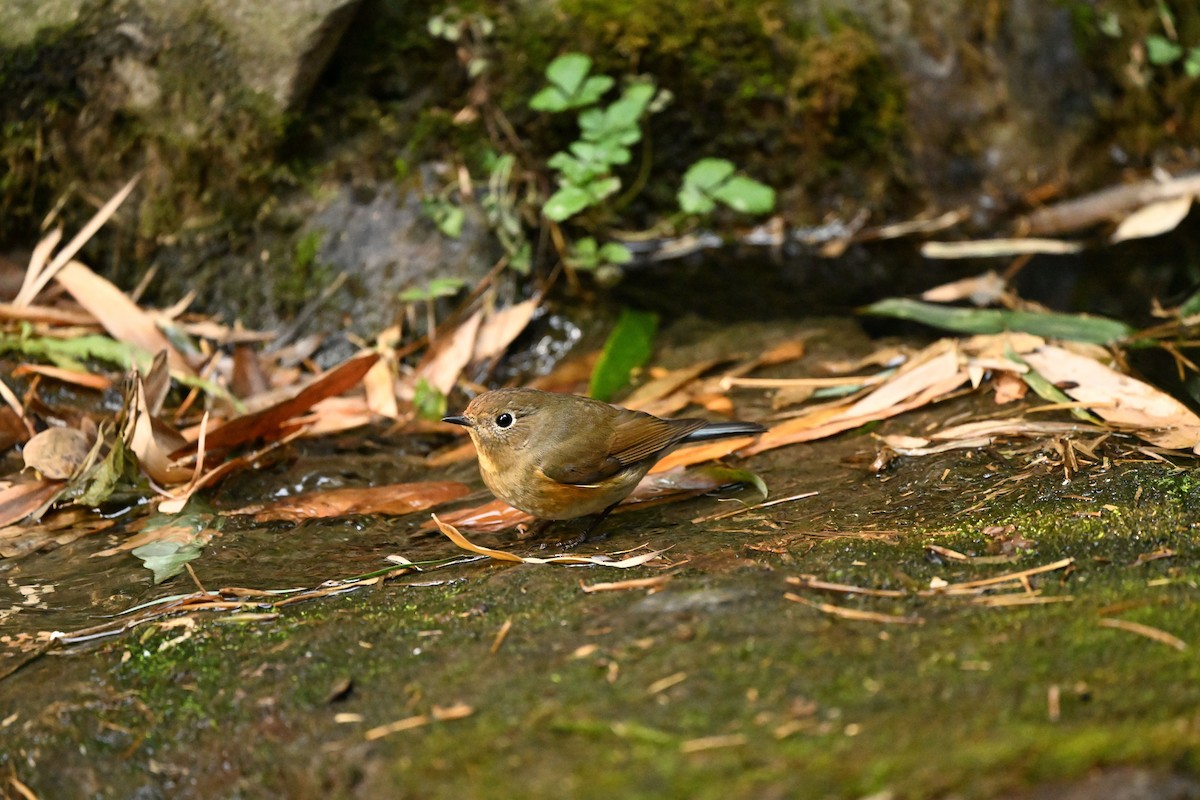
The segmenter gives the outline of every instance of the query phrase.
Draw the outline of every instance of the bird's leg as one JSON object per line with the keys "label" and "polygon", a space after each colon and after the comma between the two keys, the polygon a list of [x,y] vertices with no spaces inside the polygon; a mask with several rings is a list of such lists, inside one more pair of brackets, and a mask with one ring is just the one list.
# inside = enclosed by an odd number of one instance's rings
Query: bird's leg
{"label": "bird's leg", "polygon": [[620,502],[619,500],[610,505],[601,512],[582,534],[581,541],[586,541],[599,527]]}
{"label": "bird's leg", "polygon": [[518,540],[523,541],[540,536],[553,524],[554,520],[542,519],[535,519],[527,526],[524,525],[518,526]]}

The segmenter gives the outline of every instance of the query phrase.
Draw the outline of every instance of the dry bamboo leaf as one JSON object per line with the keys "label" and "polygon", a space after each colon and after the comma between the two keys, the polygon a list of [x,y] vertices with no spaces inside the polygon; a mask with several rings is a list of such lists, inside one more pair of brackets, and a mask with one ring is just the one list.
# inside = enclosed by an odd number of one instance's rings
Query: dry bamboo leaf
{"label": "dry bamboo leaf", "polygon": [[23,321],[60,326],[87,327],[97,327],[98,323],[94,316],[82,310],[40,306],[19,307],[8,303],[0,303],[0,319]]}
{"label": "dry bamboo leaf", "polygon": [[306,437],[323,436],[357,428],[368,424],[375,418],[365,396],[328,397],[316,403],[309,414],[292,419],[280,429],[285,432],[299,431]]}
{"label": "dry bamboo leaf", "polygon": [[321,518],[360,514],[402,515],[430,508],[465,496],[470,490],[465,484],[449,481],[432,481],[368,487],[353,487],[305,493],[267,504],[261,504],[244,507],[229,513],[240,514],[253,514],[256,521],[288,520],[298,522],[310,518]]}
{"label": "dry bamboo leaf", "polygon": [[1059,387],[1074,400],[1080,401],[1108,423],[1127,429],[1152,444],[1169,449],[1185,449],[1200,454],[1200,418],[1179,401],[1150,385],[1118,372],[1094,360],[1059,347],[1047,345],[1023,357],[1043,378]]}
{"label": "dry bamboo leaf", "polygon": [[[957,355],[952,351],[947,351],[936,358],[926,362],[905,373],[898,373],[892,378],[900,383],[892,387],[892,379],[847,408],[829,408],[785,421],[773,426],[755,442],[740,451],[739,455],[747,456],[785,445],[820,439],[878,420],[892,417],[934,402],[962,386],[969,379],[966,370],[957,367]],[[664,461],[688,454],[688,449],[670,454]],[[852,414],[853,409],[868,409],[870,413]],[[951,373],[948,369],[952,357],[957,371]],[[889,407],[884,400],[894,402]]]}
{"label": "dry bamboo leaf", "polygon": [[[17,294],[17,300],[25,299],[32,300],[31,293],[36,294],[32,287],[38,280],[50,259],[51,254],[61,241],[63,229],[60,225],[44,236],[33,249],[24,277],[21,287]],[[46,276],[46,279],[41,281],[43,288],[50,276]],[[27,301],[19,305],[27,305]]]}
{"label": "dry bamboo leaf", "polygon": [[[133,189],[141,175],[136,175],[98,210],[62,250],[58,252],[47,266],[34,273],[35,262],[31,262],[25,283],[14,301],[14,305],[27,306],[45,286],[51,278],[56,277],[58,273],[91,238],[115,212]],[[46,238],[53,240],[44,248],[44,252],[34,251],[38,260],[46,258],[61,236],[61,231],[57,231]],[[39,246],[45,245],[45,240]]]}
{"label": "dry bamboo leaf", "polygon": [[[379,358],[378,353],[368,352],[354,357],[314,379],[289,398],[256,412],[232,419],[208,433],[208,448],[215,450],[223,450],[238,446],[252,440],[276,435],[289,420],[307,411],[323,399],[340,394],[358,384],[369,369]],[[170,455],[177,457],[194,452],[194,445],[190,445]]]}
{"label": "dry bamboo leaf", "polygon": [[1122,220],[1110,238],[1111,244],[1133,239],[1153,237],[1174,230],[1187,216],[1191,208],[1194,196],[1190,194],[1146,204],[1134,211]]}
{"label": "dry bamboo leaf", "polygon": [[697,753],[715,749],[742,746],[746,744],[748,740],[745,734],[724,734],[688,740],[680,744],[680,753]]}
{"label": "dry bamboo leaf", "polygon": [[112,380],[105,376],[47,365],[35,364],[23,364],[13,369],[13,376],[38,375],[57,381],[88,389],[99,391],[105,391],[112,387]]}
{"label": "dry bamboo leaf", "polygon": [[967,299],[973,304],[981,307],[995,304],[1003,295],[1007,288],[1007,281],[994,271],[990,270],[982,274],[964,278],[929,289],[920,295],[921,299],[929,302],[952,303]]}
{"label": "dry bamboo leaf", "polygon": [[370,412],[391,419],[397,419],[400,413],[395,390],[395,377],[390,360],[382,358],[370,368],[364,377],[364,388],[366,395],[366,405]]}
{"label": "dry bamboo leaf", "polygon": [[1013,436],[1028,436],[1033,437],[1103,432],[1102,428],[1079,422],[1039,421],[1022,418],[981,420],[940,430],[926,437],[892,435],[880,437],[887,445],[901,455],[920,456],[945,452],[955,449],[977,448],[992,444],[998,437]]}
{"label": "dry bamboo leaf", "polygon": [[62,490],[66,484],[61,481],[39,480],[12,484],[0,490],[0,527],[6,527],[34,513],[49,504]]}
{"label": "dry bamboo leaf", "polygon": [[144,380],[135,373],[133,392],[127,411],[132,420],[131,429],[126,441],[130,449],[137,457],[139,466],[146,475],[159,486],[166,486],[187,481],[191,476],[192,470],[173,461],[171,454],[187,444],[184,438],[164,421],[156,419],[151,411]]}
{"label": "dry bamboo leaf", "polygon": [[953,259],[995,257],[1004,257],[1029,254],[1072,254],[1082,251],[1083,244],[1051,239],[1024,238],[1026,239],[1000,239],[954,242],[928,242],[923,245],[920,252],[923,257],[937,259]]}
{"label": "dry bamboo leaf", "polygon": [[36,551],[62,546],[78,539],[116,526],[117,520],[89,516],[85,518],[81,508],[66,512],[58,512],[48,517],[39,524],[29,525],[12,525],[0,528],[0,558],[19,558]]}
{"label": "dry bamboo leaf", "polygon": [[620,402],[622,406],[630,409],[647,411],[652,414],[658,412],[649,410],[652,405],[677,392],[717,364],[718,360],[707,360],[676,370],[672,370],[637,387],[625,398]]}
{"label": "dry bamboo leaf", "polygon": [[77,302],[93,315],[113,338],[153,354],[166,351],[171,371],[190,376],[195,374],[191,366],[160,331],[153,319],[112,283],[78,261],[70,261],[54,277],[74,298]]}
{"label": "dry bamboo leaf", "polygon": [[455,386],[463,370],[473,360],[476,338],[483,319],[483,311],[479,310],[463,322],[448,336],[438,339],[414,374],[415,379],[424,379],[434,388],[443,394],[448,394]]}
{"label": "dry bamboo leaf", "polygon": [[474,353],[472,361],[483,361],[503,354],[509,346],[526,327],[540,305],[540,298],[535,298],[495,311],[480,325],[475,340]]}
{"label": "dry bamboo leaf", "polygon": [[452,526],[439,519],[437,515],[433,513],[432,518],[437,528],[455,544],[462,549],[497,560],[513,563],[540,564],[591,565],[623,569],[644,565],[665,553],[666,549],[646,552],[616,561],[605,555],[591,556],[564,555],[545,558],[537,557],[523,557],[507,552],[473,544]]}
{"label": "dry bamboo leaf", "polygon": [[847,417],[870,416],[886,410],[925,391],[932,385],[939,385],[959,375],[959,353],[952,340],[940,340],[913,358],[896,373],[873,391],[844,410],[843,415]]}
{"label": "dry bamboo leaf", "polygon": [[23,449],[23,457],[25,466],[36,471],[41,477],[51,480],[66,480],[73,476],[86,461],[92,448],[93,438],[79,429],[63,427],[54,427],[43,431],[32,437]]}

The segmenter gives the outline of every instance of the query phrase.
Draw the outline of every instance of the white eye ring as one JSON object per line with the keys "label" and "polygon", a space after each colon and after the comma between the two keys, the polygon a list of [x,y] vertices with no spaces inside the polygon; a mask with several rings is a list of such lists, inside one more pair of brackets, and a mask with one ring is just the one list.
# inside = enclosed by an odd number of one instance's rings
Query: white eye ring
{"label": "white eye ring", "polygon": [[507,412],[504,412],[497,416],[495,421],[497,426],[501,428],[509,428],[514,423],[514,419],[513,415]]}

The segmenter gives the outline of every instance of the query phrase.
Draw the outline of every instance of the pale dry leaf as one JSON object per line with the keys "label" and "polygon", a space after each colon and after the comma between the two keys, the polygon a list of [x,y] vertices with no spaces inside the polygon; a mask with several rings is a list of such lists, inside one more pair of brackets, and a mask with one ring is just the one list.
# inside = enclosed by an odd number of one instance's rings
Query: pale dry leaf
{"label": "pale dry leaf", "polygon": [[364,487],[351,487],[311,492],[280,499],[268,504],[258,504],[241,508],[231,514],[253,514],[257,521],[286,520],[299,522],[305,519],[344,516],[352,514],[370,514],[401,515],[430,508],[465,496],[470,490],[465,484],[449,481],[435,481]]}
{"label": "pale dry leaf", "polygon": [[12,371],[13,376],[38,375],[57,381],[97,391],[105,391],[112,387],[112,380],[106,376],[42,364],[22,364]]}
{"label": "pale dry leaf", "polygon": [[61,251],[57,253],[48,265],[27,281],[14,301],[14,305],[22,306],[29,305],[36,296],[45,286],[76,254],[117,210],[138,182],[140,175],[136,175],[99,209]]}
{"label": "pale dry leaf", "polygon": [[1194,199],[1193,195],[1184,195],[1164,200],[1145,205],[1130,214],[1121,221],[1110,238],[1110,243],[1117,243],[1128,240],[1151,237],[1172,231],[1187,217]]}
{"label": "pale dry leaf", "polygon": [[1030,254],[1072,254],[1082,251],[1083,247],[1082,243],[1048,239],[1022,238],[1020,239],[1000,239],[954,242],[928,242],[923,245],[920,252],[923,257],[935,259],[953,259],[995,257],[1005,257]]}
{"label": "pale dry leaf", "polygon": [[366,406],[372,413],[391,419],[396,419],[400,414],[395,389],[395,378],[391,364],[388,359],[381,358],[378,362],[369,369],[363,380],[366,397]]}
{"label": "pale dry leaf", "polygon": [[995,304],[1003,295],[1007,288],[1007,281],[994,271],[990,270],[982,274],[961,279],[926,290],[920,296],[924,301],[940,303],[950,303],[966,300],[979,307],[983,307]]}
{"label": "pale dry leaf", "polygon": [[148,353],[155,354],[165,350],[171,370],[179,374],[194,375],[194,370],[158,328],[152,318],[111,282],[97,274],[80,262],[71,261],[60,269],[55,278],[81,306],[94,315],[107,332],[118,341],[132,345]]}
{"label": "pale dry leaf", "polygon": [[486,317],[478,329],[472,361],[483,361],[503,354],[509,346],[527,326],[540,304],[538,297],[497,310]]}
{"label": "pale dry leaf", "polygon": [[35,470],[40,476],[52,480],[66,480],[76,473],[86,461],[93,445],[93,438],[79,429],[66,427],[54,427],[40,432],[30,439],[23,449],[23,458],[26,467]]}
{"label": "pale dry leaf", "polygon": [[1200,418],[1179,401],[1158,389],[1091,359],[1059,347],[1048,345],[1023,357],[1044,378],[1059,387],[1071,398],[1082,403],[1108,423],[1129,430],[1141,438],[1160,447],[1190,450],[1200,454]]}
{"label": "pale dry leaf", "polygon": [[455,386],[463,370],[473,360],[476,339],[483,317],[483,311],[479,310],[463,322],[449,335],[439,339],[414,374],[416,379],[424,379],[434,388],[443,394],[448,394]]}
{"label": "pale dry leaf", "polygon": [[437,515],[433,513],[432,518],[437,528],[455,544],[462,549],[500,561],[531,564],[593,565],[624,569],[643,565],[661,556],[666,550],[651,551],[617,560],[605,555],[591,556],[564,555],[545,558],[537,557],[523,557],[508,552],[476,545],[465,538],[455,527],[440,520]]}

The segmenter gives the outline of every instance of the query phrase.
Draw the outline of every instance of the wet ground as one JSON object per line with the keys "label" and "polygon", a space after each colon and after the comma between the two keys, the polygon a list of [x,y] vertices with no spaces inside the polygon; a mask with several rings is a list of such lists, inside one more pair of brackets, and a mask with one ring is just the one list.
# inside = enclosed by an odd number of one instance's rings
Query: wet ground
{"label": "wet ground", "polygon": [[[0,797],[20,797],[19,784],[41,798],[398,797],[1200,797],[1200,616],[1198,612],[1200,489],[1191,462],[1172,466],[1111,441],[1074,475],[1065,471],[1053,442],[1029,442],[896,461],[878,474],[869,468],[880,447],[868,431],[771,451],[743,462],[767,481],[773,498],[818,494],[722,519],[709,519],[752,490],[616,514],[580,551],[610,553],[644,545],[667,548],[670,565],[627,570],[478,562],[405,575],[340,596],[288,606],[266,616],[213,612],[147,624],[122,635],[51,650],[0,681]],[[454,545],[420,529],[428,513],[392,518],[366,516],[262,525],[231,518],[192,566],[205,587],[308,587],[386,567],[391,554],[417,560],[454,555]],[[0,563],[0,669],[28,657],[36,632],[82,628],[150,599],[196,590],[186,573],[158,586],[132,556],[89,557],[122,538],[119,527],[46,553]],[[435,436],[399,440],[380,430],[297,447],[276,464],[229,482],[211,500],[218,507],[321,487],[449,478],[479,484],[471,462],[431,472],[421,457],[448,440]],[[849,322],[712,325],[682,319],[665,330],[659,361],[671,367],[806,332],[813,354],[862,353],[874,346]],[[971,596],[923,597],[919,591],[1051,565],[1070,563],[1029,577],[1030,605],[982,604]],[[996,411],[987,397],[966,397],[883,423],[877,432],[913,433]],[[476,535],[476,542],[521,553],[552,554],[579,532],[575,522],[523,541],[514,534]],[[787,581],[797,576],[902,594],[888,597],[819,592]],[[651,589],[586,593],[580,585],[666,575],[671,581]],[[732,395],[742,418],[770,415],[764,394],[741,390]],[[804,360],[780,370],[803,374]]]}

